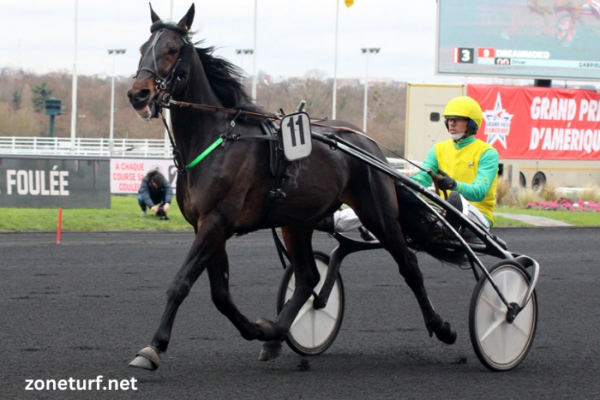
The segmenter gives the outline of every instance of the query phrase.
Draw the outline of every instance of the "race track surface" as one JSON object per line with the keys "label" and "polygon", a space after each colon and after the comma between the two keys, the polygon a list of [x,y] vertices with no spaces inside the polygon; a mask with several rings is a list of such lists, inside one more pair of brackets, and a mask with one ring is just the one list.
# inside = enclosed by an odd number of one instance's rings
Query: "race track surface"
{"label": "race track surface", "polygon": [[[245,341],[229,321],[216,310],[210,299],[207,275],[203,274],[180,309],[173,330],[171,344],[159,370],[150,372],[127,367],[136,352],[149,343],[165,305],[166,289],[184,259],[193,237],[192,233],[64,233],[60,245],[53,234],[0,234],[0,339],[2,354],[0,366],[0,399],[295,399],[600,399],[600,295],[600,228],[528,228],[524,229],[495,229],[495,233],[507,241],[511,250],[534,257],[542,267],[538,289],[539,323],[532,351],[518,368],[506,373],[490,373],[476,357],[469,338],[468,313],[471,294],[475,286],[473,274],[419,255],[426,286],[436,310],[458,330],[458,341],[451,347],[429,338],[415,300],[386,251],[376,250],[355,254],[345,260],[341,271],[345,285],[346,307],[342,329],[333,346],[319,357],[301,358],[285,345],[281,357],[271,362],[258,362],[260,343]],[[269,231],[231,239],[228,244],[231,291],[235,302],[248,319],[275,318],[277,289],[282,272]],[[101,375],[103,384],[84,390],[26,390],[27,380],[39,380],[38,387],[48,379],[96,380]],[[314,238],[314,248],[329,253],[337,242],[320,232]],[[137,390],[102,391],[108,380],[135,382]],[[485,265],[491,267],[496,260],[485,258]]]}

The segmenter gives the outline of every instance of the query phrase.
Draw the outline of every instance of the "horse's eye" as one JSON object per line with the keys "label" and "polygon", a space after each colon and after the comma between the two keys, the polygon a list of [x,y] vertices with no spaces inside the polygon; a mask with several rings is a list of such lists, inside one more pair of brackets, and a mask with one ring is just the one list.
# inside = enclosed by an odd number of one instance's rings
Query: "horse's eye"
{"label": "horse's eye", "polygon": [[168,50],[168,54],[171,55],[173,55],[177,53],[180,50],[176,48],[171,48]]}

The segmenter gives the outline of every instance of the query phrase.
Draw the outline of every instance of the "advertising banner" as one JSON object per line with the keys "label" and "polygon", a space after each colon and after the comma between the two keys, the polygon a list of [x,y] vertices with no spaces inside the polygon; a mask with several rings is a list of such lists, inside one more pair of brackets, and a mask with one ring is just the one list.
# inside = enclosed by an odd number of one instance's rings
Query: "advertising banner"
{"label": "advertising banner", "polygon": [[110,208],[109,173],[109,160],[30,158],[22,158],[0,157],[0,207],[37,208]]}
{"label": "advertising banner", "polygon": [[130,159],[116,158],[110,160],[110,194],[137,194],[141,182],[148,172],[157,169],[168,179],[175,194],[176,186],[177,172],[173,160],[157,159]]}
{"label": "advertising banner", "polygon": [[467,94],[476,100],[481,106],[483,113],[483,124],[476,137],[497,148],[501,159],[583,160],[588,161],[600,160],[600,93],[594,91],[535,87],[524,87],[468,84]]}

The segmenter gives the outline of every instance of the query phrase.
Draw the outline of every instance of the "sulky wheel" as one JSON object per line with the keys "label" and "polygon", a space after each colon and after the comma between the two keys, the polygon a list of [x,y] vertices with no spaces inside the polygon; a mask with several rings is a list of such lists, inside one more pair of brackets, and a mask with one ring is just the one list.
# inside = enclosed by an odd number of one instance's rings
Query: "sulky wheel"
{"label": "sulky wheel", "polygon": [[[516,317],[512,323],[507,322],[507,308],[485,275],[482,275],[475,288],[471,300],[469,314],[469,326],[471,341],[478,358],[487,368],[493,371],[507,371],[516,367],[526,356],[532,345],[537,325],[538,312],[537,307],[537,299],[535,290],[526,306]],[[530,278],[524,267],[514,260],[503,260],[490,269],[490,274],[501,292],[509,303],[521,303],[528,289]]]}
{"label": "sulky wheel", "polygon": [[[339,272],[325,308],[321,309],[313,309],[314,295],[310,297],[300,310],[290,329],[286,341],[292,350],[301,355],[307,356],[320,354],[326,351],[333,343],[341,327],[344,311],[344,290],[341,276]],[[279,289],[277,305],[278,314],[285,304],[291,297],[295,288],[295,280],[291,265],[287,265]],[[314,253],[321,280],[313,291],[318,294],[325,280],[328,268],[329,256],[319,252]]]}

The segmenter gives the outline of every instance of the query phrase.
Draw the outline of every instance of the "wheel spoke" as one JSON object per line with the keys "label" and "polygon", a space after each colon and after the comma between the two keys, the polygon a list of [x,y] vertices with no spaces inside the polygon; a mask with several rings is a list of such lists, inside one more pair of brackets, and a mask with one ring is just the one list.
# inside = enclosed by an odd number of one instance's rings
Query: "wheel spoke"
{"label": "wheel spoke", "polygon": [[336,307],[329,307],[329,306],[319,311],[323,311],[319,314],[323,317],[327,317],[334,321],[337,319],[338,314],[337,310],[339,309]]}
{"label": "wheel spoke", "polygon": [[486,302],[489,306],[498,311],[504,313],[506,310],[506,308],[504,304],[500,302],[500,303],[497,301],[495,302],[487,298],[488,297],[482,294],[480,298]]}
{"label": "wheel spoke", "polygon": [[303,305],[295,319],[290,329],[292,328],[299,322],[303,319],[305,315],[311,311],[314,311],[313,304],[313,298],[311,295],[311,298]]}
{"label": "wheel spoke", "polygon": [[500,318],[498,318],[490,325],[484,334],[479,336],[480,341],[482,342],[486,340],[488,336],[496,330],[504,321],[504,319]]}
{"label": "wheel spoke", "polygon": [[517,316],[512,324],[514,326],[516,331],[521,331],[524,335],[529,336],[532,329],[532,317],[528,310],[529,305]]}
{"label": "wheel spoke", "polygon": [[507,301],[520,303],[522,300],[524,295],[527,288],[527,284],[526,283],[521,275],[513,271],[512,273],[505,273],[507,279],[506,286],[503,288]]}

